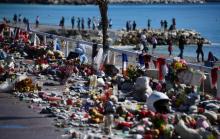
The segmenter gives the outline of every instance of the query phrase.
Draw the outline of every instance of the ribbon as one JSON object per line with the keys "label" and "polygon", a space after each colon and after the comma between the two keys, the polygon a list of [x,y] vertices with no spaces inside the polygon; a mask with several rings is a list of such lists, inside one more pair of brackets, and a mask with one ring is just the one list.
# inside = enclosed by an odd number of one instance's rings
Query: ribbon
{"label": "ribbon", "polygon": [[158,79],[161,80],[165,79],[164,78],[164,76],[163,69],[166,63],[164,58],[158,58],[157,61],[157,65],[159,73]]}

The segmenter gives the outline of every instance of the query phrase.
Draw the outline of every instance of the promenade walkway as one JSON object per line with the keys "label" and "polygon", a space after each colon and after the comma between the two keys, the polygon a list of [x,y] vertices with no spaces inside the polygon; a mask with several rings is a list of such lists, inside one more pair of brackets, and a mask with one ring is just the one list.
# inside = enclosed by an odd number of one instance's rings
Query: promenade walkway
{"label": "promenade walkway", "polygon": [[53,118],[49,118],[45,116],[47,115],[42,115],[32,109],[28,108],[28,104],[20,101],[11,94],[1,93],[0,91],[0,139],[66,139],[60,135],[64,134],[58,129],[53,125],[52,126]]}

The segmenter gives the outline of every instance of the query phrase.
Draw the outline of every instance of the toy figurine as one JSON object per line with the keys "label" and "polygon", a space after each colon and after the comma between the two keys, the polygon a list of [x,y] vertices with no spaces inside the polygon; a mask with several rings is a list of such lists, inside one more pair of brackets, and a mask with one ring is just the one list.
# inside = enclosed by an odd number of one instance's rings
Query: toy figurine
{"label": "toy figurine", "polygon": [[114,96],[112,96],[108,102],[106,102],[104,109],[105,114],[104,121],[104,130],[105,134],[110,135],[112,134],[112,126],[114,118],[113,114],[116,112],[116,109],[114,104],[117,102],[117,98]]}

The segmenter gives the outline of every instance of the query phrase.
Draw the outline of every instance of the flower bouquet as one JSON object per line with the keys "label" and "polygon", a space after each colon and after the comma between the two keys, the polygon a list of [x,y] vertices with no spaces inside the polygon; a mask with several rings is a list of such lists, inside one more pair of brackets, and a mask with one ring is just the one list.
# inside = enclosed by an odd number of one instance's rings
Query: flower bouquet
{"label": "flower bouquet", "polygon": [[20,81],[15,83],[15,90],[21,92],[33,92],[34,90],[38,90],[39,89],[37,85],[34,85],[32,79],[28,78],[24,79]]}

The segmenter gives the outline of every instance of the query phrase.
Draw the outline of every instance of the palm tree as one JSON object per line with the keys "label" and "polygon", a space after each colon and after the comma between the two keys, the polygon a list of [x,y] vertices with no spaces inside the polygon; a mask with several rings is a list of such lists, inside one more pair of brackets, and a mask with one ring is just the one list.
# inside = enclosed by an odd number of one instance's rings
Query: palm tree
{"label": "palm tree", "polygon": [[108,6],[109,0],[96,0],[97,5],[98,4],[101,16],[102,30],[103,38],[102,38],[103,40],[102,45],[103,43],[103,47],[104,55],[107,54],[107,51],[109,47],[107,40],[108,39],[107,37],[108,21],[108,13],[107,15],[108,10]]}

